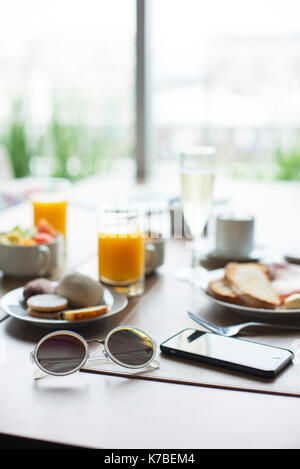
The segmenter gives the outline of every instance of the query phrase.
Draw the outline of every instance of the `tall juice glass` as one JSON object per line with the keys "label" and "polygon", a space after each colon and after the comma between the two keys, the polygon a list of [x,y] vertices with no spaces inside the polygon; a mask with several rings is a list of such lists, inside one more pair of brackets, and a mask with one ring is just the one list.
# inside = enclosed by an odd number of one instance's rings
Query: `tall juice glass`
{"label": "tall juice glass", "polygon": [[30,197],[33,205],[34,224],[36,227],[41,219],[46,219],[58,232],[62,233],[64,237],[66,237],[67,227],[67,210],[69,194],[71,183],[67,179],[59,178],[47,178],[45,179],[38,179],[34,181],[30,189],[31,193]]}
{"label": "tall juice glass", "polygon": [[143,215],[142,211],[138,209],[124,208],[119,209],[113,208],[106,208],[99,211],[98,253],[99,267],[99,278],[102,282],[112,286],[129,296],[137,296],[142,294],[144,290],[144,245],[143,222]]}

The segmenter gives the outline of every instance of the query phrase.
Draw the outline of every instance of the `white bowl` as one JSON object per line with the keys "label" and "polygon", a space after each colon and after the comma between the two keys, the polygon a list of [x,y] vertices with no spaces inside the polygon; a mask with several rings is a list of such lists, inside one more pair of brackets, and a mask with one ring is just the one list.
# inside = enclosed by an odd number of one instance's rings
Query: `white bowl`
{"label": "white bowl", "polygon": [[45,244],[38,244],[34,246],[30,246],[8,245],[0,244],[0,269],[7,275],[15,277],[36,277],[48,275],[60,267],[63,261],[64,253],[64,239],[62,235],[58,235],[56,239],[53,242]]}

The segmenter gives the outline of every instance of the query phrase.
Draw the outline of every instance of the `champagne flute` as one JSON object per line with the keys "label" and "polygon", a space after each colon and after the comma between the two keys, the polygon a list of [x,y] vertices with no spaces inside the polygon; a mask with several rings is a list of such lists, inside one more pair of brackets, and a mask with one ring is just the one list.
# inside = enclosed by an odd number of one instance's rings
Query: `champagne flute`
{"label": "champagne flute", "polygon": [[186,281],[195,282],[198,274],[203,274],[203,269],[198,266],[198,260],[196,248],[202,235],[206,224],[209,218],[212,203],[212,199],[215,175],[215,159],[216,149],[212,146],[194,146],[181,151],[180,160],[181,197],[184,219],[191,233],[193,245],[192,248],[192,258],[191,267],[181,270],[178,274],[179,278]]}

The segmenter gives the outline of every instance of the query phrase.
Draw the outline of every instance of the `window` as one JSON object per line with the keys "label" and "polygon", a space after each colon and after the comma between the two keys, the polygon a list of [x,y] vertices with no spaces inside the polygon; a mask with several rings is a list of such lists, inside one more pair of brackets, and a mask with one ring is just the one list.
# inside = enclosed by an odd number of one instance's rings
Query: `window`
{"label": "window", "polygon": [[[0,19],[0,140],[10,156],[17,177],[31,173],[39,175],[52,174],[77,179],[111,166],[116,158],[126,160],[129,156],[133,167],[136,156],[140,177],[150,167],[159,166],[163,178],[170,175],[170,165],[184,144],[211,143],[218,147],[221,166],[228,175],[291,179],[300,178],[299,122],[300,118],[299,84],[300,58],[300,29],[298,21],[300,7],[297,0],[240,1],[236,0],[202,2],[196,0],[87,0],[63,1],[11,0],[2,9]],[[146,49],[149,31],[150,54]]]}
{"label": "window", "polygon": [[117,157],[132,157],[134,152],[134,132],[135,40],[135,0],[47,0],[42,2],[38,0],[11,0],[2,6],[0,18],[0,72],[1,76],[0,97],[0,138],[11,158],[16,176],[25,176],[30,172],[37,175],[51,174],[70,177],[74,179],[92,174],[109,165]]}
{"label": "window", "polygon": [[300,177],[300,150],[297,146],[300,120],[300,95],[299,91],[300,51],[299,3],[294,0],[239,1],[235,0],[201,2],[197,0],[153,0],[152,24],[153,90],[153,110],[155,149],[158,164],[173,158],[178,154],[181,146],[206,142],[218,146],[220,163],[229,175],[281,178]]}

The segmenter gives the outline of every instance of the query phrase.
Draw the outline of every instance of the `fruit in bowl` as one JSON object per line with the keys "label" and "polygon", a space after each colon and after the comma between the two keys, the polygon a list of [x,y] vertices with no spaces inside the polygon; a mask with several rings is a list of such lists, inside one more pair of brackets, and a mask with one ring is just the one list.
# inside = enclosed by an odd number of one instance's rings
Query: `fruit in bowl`
{"label": "fruit in bowl", "polygon": [[62,234],[58,232],[45,220],[40,220],[37,226],[26,230],[24,230],[17,226],[9,232],[0,234],[0,268],[6,275],[21,277],[32,277],[48,275],[52,273],[62,265],[64,254],[64,238]]}
{"label": "fruit in bowl", "polygon": [[36,227],[24,230],[17,226],[9,232],[0,235],[0,244],[7,245],[30,246],[34,246],[38,244],[48,244],[53,242],[57,238],[59,234],[46,219],[41,219]]}

